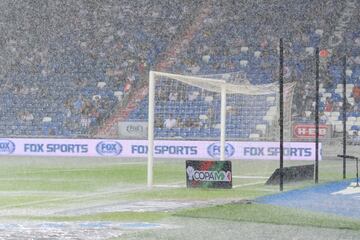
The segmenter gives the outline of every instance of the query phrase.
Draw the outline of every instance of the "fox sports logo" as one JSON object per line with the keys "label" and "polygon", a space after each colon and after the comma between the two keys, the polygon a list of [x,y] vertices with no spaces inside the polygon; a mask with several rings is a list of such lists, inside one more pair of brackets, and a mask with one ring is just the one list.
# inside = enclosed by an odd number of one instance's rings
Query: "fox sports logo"
{"label": "fox sports logo", "polygon": [[6,139],[0,139],[0,154],[12,154],[15,150],[15,146],[14,142],[11,141]]}
{"label": "fox sports logo", "polygon": [[[220,144],[216,143],[212,143],[214,144],[209,145],[207,149],[208,154],[213,158],[217,158],[220,157]],[[235,149],[232,144],[226,143],[225,146],[225,156],[228,158],[234,155],[235,151]]]}
{"label": "fox sports logo", "polygon": [[99,155],[106,156],[115,156],[119,155],[122,151],[123,150],[122,146],[119,142],[115,141],[102,141],[98,143],[96,147],[96,150]]}

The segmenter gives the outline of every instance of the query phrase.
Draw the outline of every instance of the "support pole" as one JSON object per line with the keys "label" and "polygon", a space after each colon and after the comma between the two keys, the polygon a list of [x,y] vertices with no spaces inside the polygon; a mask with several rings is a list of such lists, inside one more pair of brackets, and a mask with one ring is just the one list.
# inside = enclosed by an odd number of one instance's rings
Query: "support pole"
{"label": "support pole", "polygon": [[343,86],[343,109],[342,113],[343,129],[343,179],[346,179],[346,149],[347,151],[346,147],[347,141],[346,142],[347,133],[346,128],[347,114],[347,108],[346,89],[346,56],[344,56],[343,59],[343,70],[342,74]]}
{"label": "support pole", "polygon": [[148,154],[147,175],[147,185],[150,189],[151,188],[153,184],[153,169],[154,139],[154,116],[155,96],[155,85],[154,72],[150,70],[149,77],[149,98],[148,119]]}
{"label": "support pole", "polygon": [[280,173],[280,180],[279,185],[280,191],[283,191],[283,174],[284,176],[283,169],[283,143],[284,139],[283,118],[283,109],[284,105],[283,100],[283,86],[284,82],[283,75],[284,75],[283,66],[284,57],[283,56],[283,40],[281,37],[279,46],[280,50],[280,55],[279,80],[279,95],[280,95],[279,99],[280,117],[279,115],[280,135],[280,169],[279,167]]}
{"label": "support pole", "polygon": [[357,157],[356,160],[356,179],[357,177],[356,187],[359,187],[359,170],[358,163],[359,159]]}
{"label": "support pole", "polygon": [[225,147],[226,129],[226,87],[224,83],[221,87],[221,124],[220,143],[220,160],[223,161],[225,160]]}
{"label": "support pole", "polygon": [[316,75],[315,79],[316,83],[316,94],[315,113],[315,128],[316,132],[315,141],[315,162],[314,167],[315,165],[314,174],[314,180],[316,185],[318,183],[319,173],[319,99],[320,101],[319,96],[319,49],[317,46],[316,51],[316,71],[315,69]]}

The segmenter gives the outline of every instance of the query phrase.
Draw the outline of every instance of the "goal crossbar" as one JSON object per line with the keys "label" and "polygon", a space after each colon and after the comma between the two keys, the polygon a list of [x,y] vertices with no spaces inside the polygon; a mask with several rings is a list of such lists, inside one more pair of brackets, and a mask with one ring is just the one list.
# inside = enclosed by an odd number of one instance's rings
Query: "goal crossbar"
{"label": "goal crossbar", "polygon": [[158,76],[167,77],[178,81],[184,83],[204,89],[211,92],[221,93],[223,86],[225,89],[227,94],[233,94],[256,95],[261,95],[272,94],[278,90],[278,85],[273,83],[271,84],[262,84],[260,88],[256,86],[249,84],[234,84],[228,83],[224,80],[205,77],[191,76],[174,74],[154,71],[149,71]]}

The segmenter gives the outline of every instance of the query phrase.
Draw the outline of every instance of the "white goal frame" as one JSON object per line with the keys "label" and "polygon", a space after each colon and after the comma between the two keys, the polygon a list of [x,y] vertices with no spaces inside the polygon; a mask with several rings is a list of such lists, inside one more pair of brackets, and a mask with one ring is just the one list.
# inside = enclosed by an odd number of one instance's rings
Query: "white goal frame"
{"label": "white goal frame", "polygon": [[[226,128],[226,116],[227,94],[259,95],[275,94],[277,97],[279,92],[279,87],[277,83],[264,84],[258,85],[253,85],[246,80],[239,84],[228,83],[223,79],[218,79],[209,77],[195,76],[190,76],[154,71],[149,71],[149,89],[148,122],[148,142],[147,165],[147,186],[152,188],[153,182],[154,149],[154,137],[155,103],[156,77],[165,77],[174,80],[212,92],[219,93],[221,96],[220,105],[220,156],[219,160],[223,161],[226,160],[225,150]],[[286,83],[285,86],[287,90],[285,92],[289,99],[287,107],[288,111],[289,120],[291,124],[291,107],[293,91],[296,83]],[[278,113],[278,107],[275,106],[276,110]]]}
{"label": "white goal frame", "polygon": [[[149,76],[149,93],[148,124],[148,150],[147,173],[147,185],[150,189],[153,185],[153,173],[154,151],[154,128],[155,90],[155,76],[161,76],[168,77],[174,79],[178,79],[180,75],[161,72],[154,71],[150,71]],[[223,161],[225,160],[225,151],[226,117],[226,82],[223,80],[217,80],[209,78],[196,77],[192,76],[182,76],[189,80],[193,80],[197,82],[203,83],[208,85],[211,84],[220,88],[221,96],[221,110],[220,133],[220,160]],[[214,93],[219,91],[214,89]]]}

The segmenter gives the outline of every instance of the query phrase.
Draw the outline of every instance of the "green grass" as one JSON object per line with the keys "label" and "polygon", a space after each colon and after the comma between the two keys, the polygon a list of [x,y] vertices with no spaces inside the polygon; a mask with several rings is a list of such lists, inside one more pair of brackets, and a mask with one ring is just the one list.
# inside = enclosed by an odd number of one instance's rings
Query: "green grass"
{"label": "green grass", "polygon": [[20,207],[22,205],[31,204],[35,202],[45,201],[49,201],[55,198],[54,197],[54,196],[35,195],[31,195],[23,194],[25,195],[13,196],[1,196],[0,199],[0,210],[6,208],[11,207],[9,206],[16,208],[16,207]]}
{"label": "green grass", "polygon": [[328,228],[343,229],[360,230],[360,221],[326,214],[314,213],[302,210],[274,206],[261,204],[227,204],[224,205],[206,208],[184,210],[177,213],[174,215],[181,217],[203,218],[236,221],[240,221],[262,223],[267,223],[285,225],[291,225],[306,226]]}
{"label": "green grass", "polygon": [[[73,192],[82,193],[91,192],[91,193],[126,185],[130,186],[135,185],[139,185],[146,186],[146,163],[128,164],[117,165],[117,161],[109,162],[101,159],[91,160],[88,165],[86,160],[56,158],[41,160],[28,163],[21,158],[12,158],[11,162],[7,161],[0,169],[0,191],[23,191],[26,195],[26,191]],[[245,191],[244,194],[237,190],[231,191],[190,191],[186,189],[155,191],[151,193],[145,191],[136,195],[131,194],[127,196],[132,199],[137,197],[154,199],[155,198],[164,199],[168,198],[193,199],[199,198],[204,199],[215,197],[255,197],[265,194],[269,189],[277,191],[276,187],[270,187],[257,185],[248,187],[240,187]],[[180,183],[185,184],[185,170],[184,161],[156,162],[154,169],[154,178],[155,184]],[[262,176],[268,177],[278,166],[278,161],[233,161],[233,175]],[[340,170],[336,168],[327,168],[326,172],[320,171],[321,176],[320,180],[324,179],[329,180],[340,179]],[[234,185],[243,184],[259,181],[259,179],[234,179]],[[312,183],[302,183],[295,185],[295,188],[305,186]],[[290,162],[286,164],[304,164],[309,162]],[[293,189],[294,185],[286,185],[284,189]],[[258,190],[251,190],[254,188]]]}
{"label": "green grass", "polygon": [[[261,189],[253,189],[250,187],[233,189],[229,190],[221,189],[189,189],[185,188],[173,189],[168,189],[147,191],[136,193],[129,194],[125,197],[130,200],[135,200],[139,198],[143,199],[162,200],[198,200],[227,199],[235,199],[244,198],[248,199],[266,195],[270,193]],[[257,185],[262,187],[262,184]]]}
{"label": "green grass", "polygon": [[[13,159],[14,164],[7,162],[0,169],[0,191],[41,191],[92,192],[118,185],[132,185],[136,184],[146,186],[146,163],[128,164],[117,165],[117,162],[113,162],[101,164],[101,158],[97,164],[86,164],[86,160],[72,162],[68,158],[64,164],[60,164],[56,161],[64,161],[64,158],[44,160],[40,162],[22,162],[21,158]],[[163,161],[155,163],[154,172],[154,178],[155,184],[180,183],[185,183],[185,165],[184,161],[176,161],[170,160],[167,162]],[[278,161],[233,161],[233,175],[239,175],[269,177],[278,165]],[[336,166],[330,167],[333,162],[329,163],[322,161],[320,167],[320,179],[325,181],[341,179],[341,168],[340,163],[335,162]],[[234,185],[254,182],[259,181],[259,179],[234,179]],[[307,164],[310,162],[288,162],[284,165],[299,164]],[[323,171],[321,167],[325,167]]]}
{"label": "green grass", "polygon": [[333,215],[309,212],[307,211],[261,204],[227,204],[212,207],[192,209],[182,210],[175,212],[124,212],[102,213],[89,215],[73,216],[44,216],[40,217],[36,216],[13,216],[12,219],[47,221],[133,221],[141,221],[152,222],[166,219],[170,217],[187,218],[197,218],[214,219],[232,221],[237,221],[286,225],[291,225],[315,227],[339,229],[344,229],[360,231],[360,221],[348,218],[340,217]]}
{"label": "green grass", "polygon": [[[0,157],[0,193],[4,192],[0,198],[0,210],[20,210],[25,213],[27,209],[48,209],[52,210],[101,204],[109,204],[121,201],[170,200],[186,201],[195,200],[227,200],[250,199],[278,192],[278,186],[266,186],[262,183],[267,179],[239,178],[234,178],[234,184],[240,187],[229,190],[173,188],[155,188],[151,190],[146,189],[146,173],[147,169],[146,162],[128,163],[120,162],[116,159],[76,158],[38,158]],[[5,216],[10,217],[59,221],[92,220],[137,221],[154,221],[170,216],[169,213],[158,212],[144,213],[109,213],[71,217],[61,216],[50,216],[44,217],[23,215]],[[185,161],[170,161],[156,161],[154,168],[154,178],[155,184],[180,184],[185,185]],[[269,177],[278,166],[278,161],[233,161],[233,176],[250,176]],[[250,205],[248,209],[242,209],[245,215],[235,215],[239,218],[227,219],[239,221],[275,222],[282,217],[276,217],[274,208],[267,206],[266,210],[273,209],[273,212],[266,212],[261,216],[261,206]],[[320,182],[341,180],[341,162],[323,161],[320,164]],[[313,185],[312,180],[291,184],[285,184],[285,190],[295,189]],[[245,206],[237,206],[225,205],[223,211],[229,208],[229,213]],[[308,162],[285,162],[285,166],[303,164],[311,164]],[[195,212],[180,212],[184,215],[196,214]],[[199,213],[206,210],[193,210],[198,212],[200,217],[204,217]],[[353,173],[353,169],[349,169],[349,177]],[[299,220],[296,224],[303,224],[299,218],[294,218]],[[274,219],[268,218],[271,214],[275,215]],[[254,214],[258,208],[258,215]],[[325,221],[328,217],[321,217]],[[127,188],[131,190],[120,191]],[[291,221],[294,217],[288,217]],[[324,226],[330,226],[327,222]]]}
{"label": "green grass", "polygon": [[70,169],[66,167],[54,168],[33,168],[21,170],[17,169],[10,169],[0,171],[0,191],[21,191],[19,190],[28,191],[32,190],[37,191],[93,191],[99,188],[108,186],[114,183],[135,184],[143,184],[146,179],[146,170],[145,166],[131,165],[125,165],[121,166],[107,166],[87,168],[72,168]]}

